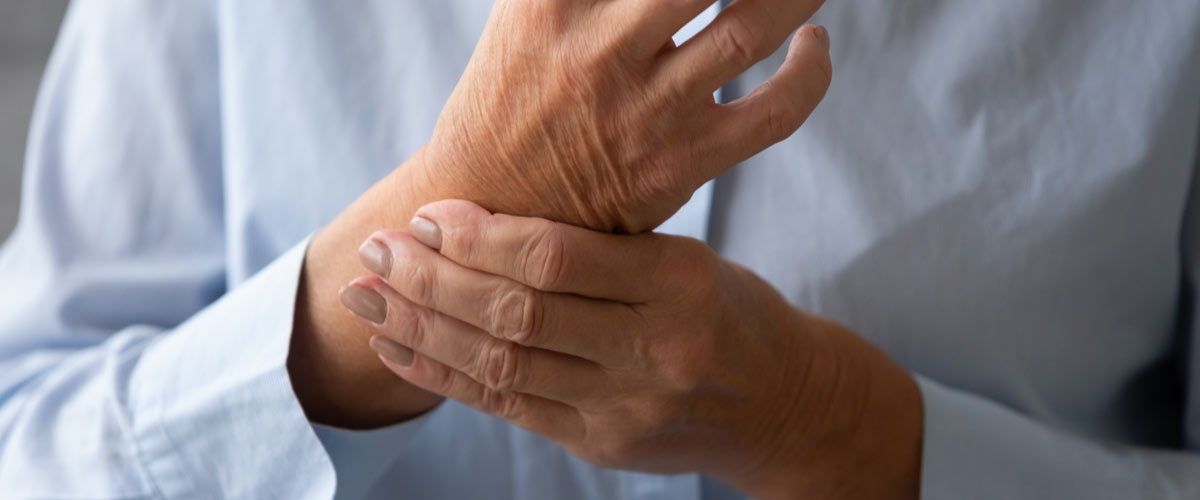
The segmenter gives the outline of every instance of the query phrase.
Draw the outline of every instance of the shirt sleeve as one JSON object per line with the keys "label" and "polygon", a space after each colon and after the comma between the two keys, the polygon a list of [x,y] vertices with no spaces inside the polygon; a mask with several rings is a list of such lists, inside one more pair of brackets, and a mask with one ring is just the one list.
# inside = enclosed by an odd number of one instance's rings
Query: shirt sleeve
{"label": "shirt sleeve", "polygon": [[220,55],[213,1],[81,0],[71,6],[41,88],[30,135],[20,218],[15,233],[0,251],[0,490],[5,498],[331,498],[337,485],[334,464],[295,398],[286,369],[295,295],[305,249],[303,240],[245,282],[233,286],[226,278],[219,84]]}
{"label": "shirt sleeve", "polygon": [[1182,306],[1186,341],[1180,346],[1183,365],[1180,375],[1186,388],[1182,422],[1164,422],[1159,425],[1177,425],[1184,430],[1184,442],[1175,449],[1141,447],[1094,441],[1038,421],[991,400],[917,376],[925,408],[921,497],[925,500],[982,499],[1128,499],[1179,500],[1200,498],[1200,337],[1200,297],[1196,286],[1200,281],[1200,160],[1198,154],[1181,240],[1184,272]]}

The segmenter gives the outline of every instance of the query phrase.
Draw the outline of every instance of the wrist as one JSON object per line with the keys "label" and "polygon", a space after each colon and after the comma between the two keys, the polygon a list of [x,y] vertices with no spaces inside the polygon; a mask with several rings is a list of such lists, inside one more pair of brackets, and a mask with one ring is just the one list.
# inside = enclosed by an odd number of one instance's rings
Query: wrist
{"label": "wrist", "polygon": [[796,311],[793,323],[807,340],[801,344],[807,353],[798,404],[787,405],[793,412],[783,412],[781,429],[761,455],[770,457],[746,484],[745,490],[756,498],[794,498],[801,495],[822,498],[874,498],[915,499],[919,497],[923,410],[918,387],[911,376],[876,348],[848,329],[823,318]]}
{"label": "wrist", "polygon": [[[455,136],[436,134],[420,153],[421,161],[414,165],[414,176],[422,177],[424,185],[443,194],[439,199],[462,199],[472,201],[493,213],[540,218],[603,232],[638,232],[650,229],[641,219],[646,217],[629,204],[616,202],[616,194],[638,187],[612,185],[614,174],[597,177],[581,165],[555,166],[554,161],[563,161],[548,151],[527,150],[532,146],[506,147],[491,144],[483,146],[467,144]],[[670,198],[664,194],[662,202],[677,207],[687,201]]]}
{"label": "wrist", "polygon": [[297,294],[292,339],[288,357],[288,370],[296,396],[311,422],[353,429],[373,428],[398,423],[423,413],[438,403],[441,398],[412,386],[387,370],[367,344],[372,332],[342,306],[338,294],[340,287],[365,272],[357,259],[357,247],[376,229],[406,226],[414,211],[431,196],[413,175],[420,160],[419,153],[366,192],[332,222],[315,235],[307,251]]}

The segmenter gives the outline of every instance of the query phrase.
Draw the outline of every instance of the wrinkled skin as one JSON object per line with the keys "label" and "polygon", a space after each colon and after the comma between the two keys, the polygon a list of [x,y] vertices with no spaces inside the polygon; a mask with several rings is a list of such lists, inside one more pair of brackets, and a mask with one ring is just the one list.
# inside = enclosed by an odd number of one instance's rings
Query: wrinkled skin
{"label": "wrinkled skin", "polygon": [[672,31],[712,2],[589,1],[504,0],[497,3],[472,60],[443,111],[426,151],[432,177],[472,186],[491,186],[506,198],[482,201],[486,208],[541,217],[604,231],[638,232],[654,228],[684,204],[696,188],[738,162],[794,132],[822,98],[831,74],[822,36],[811,30],[795,44],[791,59],[774,82],[755,95],[731,105],[715,104],[712,91],[776,48],[788,32],[820,5],[812,0],[781,2],[775,15],[796,20],[788,29],[773,33],[760,22],[749,26],[741,19],[752,17],[750,9],[731,9],[693,42],[676,49],[670,39]]}
{"label": "wrinkled skin", "polygon": [[659,234],[613,235],[540,219],[494,214],[466,201],[446,200],[419,209],[421,221],[404,230],[382,230],[372,236],[363,262],[377,274],[352,281],[347,294],[383,307],[363,308],[364,301],[346,301],[378,334],[370,341],[385,364],[405,380],[552,439],[574,455],[601,466],[660,473],[699,471],[718,477],[746,492],[762,498],[904,498],[914,496],[920,460],[921,398],[911,377],[882,353],[839,324],[796,310],[754,273],[721,258],[700,240]]}
{"label": "wrinkled skin", "polygon": [[398,379],[377,363],[366,342],[372,333],[340,306],[337,289],[362,272],[354,251],[374,230],[406,226],[418,206],[441,199],[465,199],[502,213],[539,217],[603,231],[638,232],[655,227],[683,205],[699,185],[796,131],[821,100],[830,82],[829,41],[823,28],[808,26],[793,35],[784,64],[772,78],[748,95],[725,105],[713,102],[712,92],[779,48],[821,4],[821,0],[742,0],[727,8],[702,32],[677,48],[670,37],[710,4],[712,0],[497,0],[473,58],[441,114],[431,139],[417,153],[372,187],[314,236],[307,251],[298,294],[288,369],[298,399],[311,421],[349,428],[371,428],[399,422],[428,410],[442,399]]}

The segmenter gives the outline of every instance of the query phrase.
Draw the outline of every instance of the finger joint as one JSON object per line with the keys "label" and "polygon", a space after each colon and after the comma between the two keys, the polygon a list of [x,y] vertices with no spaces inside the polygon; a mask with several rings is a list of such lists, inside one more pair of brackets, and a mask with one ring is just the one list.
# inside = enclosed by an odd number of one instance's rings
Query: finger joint
{"label": "finger joint", "polygon": [[717,42],[723,57],[727,62],[743,67],[751,65],[769,56],[772,51],[766,42],[761,30],[754,27],[746,18],[744,14],[731,12],[727,22],[721,25]]}
{"label": "finger joint", "polygon": [[492,315],[494,324],[492,333],[503,339],[523,345],[532,345],[536,342],[541,326],[541,304],[536,292],[526,287],[516,286],[501,292]]}
{"label": "finger joint", "polygon": [[436,276],[436,270],[434,266],[426,264],[413,260],[406,267],[406,271],[404,275],[405,280],[403,289],[407,291],[406,297],[411,301],[426,306],[432,304],[434,295]]}
{"label": "finger joint", "polygon": [[484,388],[480,403],[480,410],[484,412],[506,420],[515,420],[518,416],[520,403],[518,394],[510,392],[493,390],[489,388]]}
{"label": "finger joint", "polygon": [[525,255],[522,274],[529,285],[541,290],[556,290],[560,283],[563,273],[565,257],[565,244],[562,231],[553,227],[547,227],[530,240]]}
{"label": "finger joint", "polygon": [[520,357],[522,355],[520,347],[509,342],[499,341],[494,341],[485,346],[483,354],[479,358],[477,370],[479,374],[480,382],[493,391],[505,392],[513,390],[517,387],[518,377],[522,371]]}

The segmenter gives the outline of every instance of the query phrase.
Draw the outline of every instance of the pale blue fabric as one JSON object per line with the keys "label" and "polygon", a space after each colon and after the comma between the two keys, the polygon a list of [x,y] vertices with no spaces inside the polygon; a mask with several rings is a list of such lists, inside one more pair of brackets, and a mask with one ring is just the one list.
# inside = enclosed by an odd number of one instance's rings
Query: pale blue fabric
{"label": "pale blue fabric", "polygon": [[[369,433],[310,426],[294,398],[285,369],[294,295],[307,237],[424,143],[482,28],[491,1],[80,0],[73,4],[43,84],[29,142],[21,220],[0,254],[0,498],[514,498],[722,499],[738,495],[698,475],[658,476],[600,469],[578,460],[546,440],[451,402],[412,422]],[[663,230],[706,238],[719,252],[761,274],[797,306],[843,322],[886,351],[920,379],[926,415],[922,487],[924,499],[1200,498],[1200,343],[1193,341],[1200,237],[1200,194],[1192,193],[1200,119],[1200,4],[1190,0],[1039,1],[839,0],[826,5],[816,18],[832,32],[836,84],[803,130],[707,186]],[[782,60],[778,53],[723,91],[732,100],[763,80]]]}

